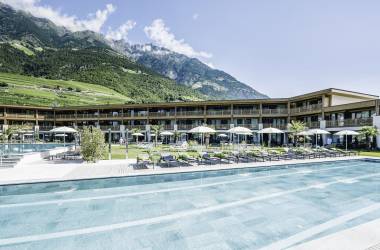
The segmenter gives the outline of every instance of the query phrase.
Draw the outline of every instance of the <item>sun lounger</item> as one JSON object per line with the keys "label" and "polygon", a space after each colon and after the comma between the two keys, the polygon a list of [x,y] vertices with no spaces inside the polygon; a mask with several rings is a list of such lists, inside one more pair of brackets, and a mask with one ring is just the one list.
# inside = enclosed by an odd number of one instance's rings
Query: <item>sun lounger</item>
{"label": "sun lounger", "polygon": [[166,167],[170,167],[171,164],[177,164],[179,163],[175,158],[173,155],[169,154],[161,154],[161,157],[160,162],[163,163],[164,163],[168,166]]}
{"label": "sun lounger", "polygon": [[203,152],[200,154],[201,158],[201,162],[203,162],[207,164],[214,164],[221,163],[221,160],[219,158],[210,156],[209,153],[205,152]]}

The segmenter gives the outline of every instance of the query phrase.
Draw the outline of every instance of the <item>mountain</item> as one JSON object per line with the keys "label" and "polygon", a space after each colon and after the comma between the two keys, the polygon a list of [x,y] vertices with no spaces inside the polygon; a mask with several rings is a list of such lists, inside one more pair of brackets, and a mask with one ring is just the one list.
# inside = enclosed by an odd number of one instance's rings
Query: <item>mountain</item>
{"label": "mountain", "polygon": [[0,3],[0,72],[12,73],[49,79],[69,81],[73,80],[107,87],[121,94],[126,97],[125,102],[155,102],[201,100],[207,97],[188,87],[178,85],[174,81],[155,72],[137,63],[126,56],[112,49],[101,35],[90,31],[78,32],[71,32],[64,28],[57,26],[46,19],[38,18],[21,11],[16,11],[7,5]]}
{"label": "mountain", "polygon": [[132,45],[121,40],[122,41],[114,41],[111,45],[114,49],[132,58],[137,62],[173,80],[182,85],[190,87],[213,99],[250,99],[267,98],[268,96],[260,93],[249,86],[239,81],[230,75],[220,70],[214,69],[203,63],[198,59],[188,57],[182,54],[176,53],[167,49],[150,44],[141,45],[137,44]]}

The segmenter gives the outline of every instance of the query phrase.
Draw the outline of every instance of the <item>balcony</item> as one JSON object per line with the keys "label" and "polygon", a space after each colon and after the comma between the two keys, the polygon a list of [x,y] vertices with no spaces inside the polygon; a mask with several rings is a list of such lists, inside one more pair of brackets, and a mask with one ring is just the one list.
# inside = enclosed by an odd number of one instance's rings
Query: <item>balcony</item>
{"label": "balcony", "polygon": [[207,125],[207,126],[216,130],[226,130],[230,129],[230,124],[218,124],[216,125]]}
{"label": "balcony", "polygon": [[262,108],[262,114],[265,115],[287,115],[288,113],[288,109],[283,108],[273,109],[268,109],[264,108],[263,110]]}
{"label": "balcony", "polygon": [[207,110],[207,115],[210,116],[231,116],[231,110]]}
{"label": "balcony", "polygon": [[316,122],[305,122],[305,126],[310,129],[320,128],[320,122],[318,121],[314,121]]}
{"label": "balcony", "polygon": [[168,124],[170,125],[163,125],[163,129],[166,130],[174,130],[174,125]]}
{"label": "balcony", "polygon": [[311,104],[313,105],[305,106],[301,107],[293,108],[290,110],[291,114],[303,113],[312,112],[317,112],[322,110],[322,104]]}
{"label": "balcony", "polygon": [[186,117],[197,116],[202,116],[204,115],[204,111],[202,110],[196,110],[194,111],[177,111],[177,114],[175,115],[180,116]]}
{"label": "balcony", "polygon": [[39,126],[39,131],[46,131],[44,132],[52,130],[54,127],[55,126]]}
{"label": "balcony", "polygon": [[263,128],[271,128],[269,127],[276,128],[282,130],[287,130],[287,124],[275,124],[267,123],[263,123]]}
{"label": "balcony", "polygon": [[111,129],[111,131],[120,131],[120,125],[114,125],[116,126],[110,125],[100,125],[99,128],[103,131],[109,131],[107,130]]}
{"label": "balcony", "polygon": [[192,124],[179,124],[177,127],[178,130],[189,130],[198,126],[200,125]]}
{"label": "balcony", "polygon": [[259,126],[258,124],[235,124],[235,127],[239,127],[238,126],[247,128],[252,130],[256,130],[260,127]]}
{"label": "balcony", "polygon": [[109,113],[100,113],[98,116],[94,114],[95,118],[99,117],[100,118],[120,118],[124,116],[120,113],[115,114]]}
{"label": "balcony", "polygon": [[75,114],[56,114],[55,117],[55,119],[66,119],[75,120],[76,118]]}
{"label": "balcony", "polygon": [[30,114],[14,113],[7,113],[6,116],[7,118],[20,119],[35,119],[35,115],[34,114]]}
{"label": "balcony", "polygon": [[158,118],[162,117],[166,117],[175,116],[175,112],[173,111],[169,111],[171,112],[149,112],[149,117],[160,117]]}
{"label": "balcony", "polygon": [[142,130],[146,130],[146,125],[126,125],[125,128],[129,130],[136,129]]}
{"label": "balcony", "polygon": [[373,124],[373,118],[371,117],[369,118],[351,119],[342,120],[326,121],[326,126],[327,128],[340,127],[355,127],[368,126],[372,126]]}
{"label": "balcony", "polygon": [[260,114],[260,110],[256,109],[234,109],[233,111],[233,115],[242,116],[249,116],[258,115]]}

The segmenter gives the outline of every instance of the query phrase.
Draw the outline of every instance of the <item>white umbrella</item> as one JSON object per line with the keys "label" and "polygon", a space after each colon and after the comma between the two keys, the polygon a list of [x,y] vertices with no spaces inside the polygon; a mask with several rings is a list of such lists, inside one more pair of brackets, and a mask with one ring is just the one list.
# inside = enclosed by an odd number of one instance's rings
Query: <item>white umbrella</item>
{"label": "white umbrella", "polygon": [[78,131],[73,128],[68,127],[64,126],[60,127],[58,127],[51,130],[50,131],[50,132],[55,133],[77,133]]}
{"label": "white umbrella", "polygon": [[244,127],[239,126],[237,127],[232,128],[226,131],[229,133],[238,134],[251,134],[252,132],[253,131],[249,129]]}
{"label": "white umbrella", "polygon": [[258,131],[257,133],[262,134],[269,134],[269,140],[268,147],[270,147],[271,141],[271,134],[277,134],[284,133],[283,131],[276,128],[275,128],[269,127],[271,128],[266,128]]}
{"label": "white umbrella", "polygon": [[236,134],[238,135],[238,146],[239,148],[239,144],[240,140],[239,135],[251,135],[252,133],[253,132],[249,129],[245,127],[237,126],[238,127],[234,127],[226,131],[229,133]]}
{"label": "white umbrella", "polygon": [[341,131],[340,131],[334,134],[334,135],[339,136],[346,136],[346,152],[348,149],[348,143],[347,139],[348,135],[357,135],[361,134],[355,131],[349,130],[343,130]]}
{"label": "white umbrella", "polygon": [[[58,127],[51,130],[48,132],[57,133],[63,133],[65,135],[67,133],[77,133],[78,131],[72,128],[64,126],[60,127]],[[64,140],[64,147],[65,145],[65,140],[66,136],[63,136]]]}
{"label": "white umbrella", "polygon": [[318,141],[317,136],[320,135],[326,135],[331,133],[325,130],[319,129],[313,129],[308,131],[313,134],[314,136],[315,134],[316,142],[316,146],[317,148]]}
{"label": "white umbrella", "polygon": [[[169,131],[164,131],[159,134],[162,136],[169,136],[169,137],[175,134]],[[166,142],[168,142],[167,139]]]}
{"label": "white umbrella", "polygon": [[159,134],[162,136],[171,136],[175,134],[169,131],[164,131]]}
{"label": "white umbrella", "polygon": [[137,132],[133,133],[132,132],[132,136],[136,136],[136,145],[138,141],[138,137],[144,136],[144,134]]}
{"label": "white umbrella", "polygon": [[196,127],[188,131],[190,133],[197,133],[202,135],[201,142],[201,144],[202,146],[204,134],[207,133],[213,133],[217,132],[213,129],[209,127],[205,126],[199,126],[197,127]]}

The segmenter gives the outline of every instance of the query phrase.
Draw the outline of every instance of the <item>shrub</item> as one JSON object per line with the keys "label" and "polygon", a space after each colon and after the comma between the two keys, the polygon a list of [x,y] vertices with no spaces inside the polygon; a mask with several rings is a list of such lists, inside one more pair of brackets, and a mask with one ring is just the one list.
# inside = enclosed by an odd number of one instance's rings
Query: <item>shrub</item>
{"label": "shrub", "polygon": [[0,87],[4,87],[4,88],[9,86],[8,83],[2,82],[0,82]]}
{"label": "shrub", "polygon": [[84,160],[88,162],[95,162],[101,159],[103,159],[103,157],[105,153],[106,146],[103,132],[98,128],[89,128],[85,127],[81,133],[81,153],[83,157]]}

